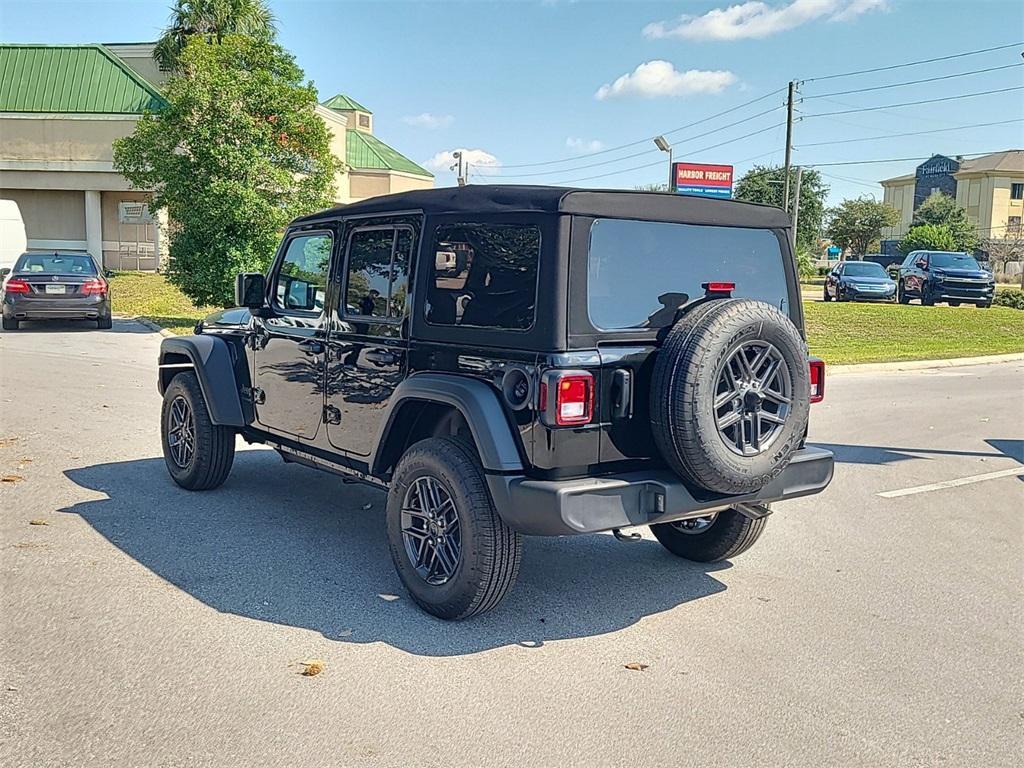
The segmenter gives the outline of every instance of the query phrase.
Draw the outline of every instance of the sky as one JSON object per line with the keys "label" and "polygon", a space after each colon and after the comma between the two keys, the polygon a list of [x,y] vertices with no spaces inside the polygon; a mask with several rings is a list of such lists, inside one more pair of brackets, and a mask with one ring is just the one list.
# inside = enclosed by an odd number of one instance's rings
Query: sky
{"label": "sky", "polygon": [[[866,194],[882,198],[878,180],[909,172],[930,154],[965,155],[1024,148],[1024,90],[1002,90],[1024,86],[1024,5],[1017,0],[669,0],[658,2],[531,0],[441,2],[270,0],[281,44],[293,53],[324,99],[345,93],[374,111],[376,135],[437,174],[437,186],[454,185],[450,153],[460,149],[473,161],[470,182],[532,183],[625,188],[668,180],[667,156],[656,148],[651,137],[665,133],[678,160],[735,165],[737,177],[756,164],[782,164],[785,139],[785,89],[789,80],[800,80],[792,162],[817,167],[830,187],[829,204]],[[168,18],[170,0],[83,1],[0,0],[0,41],[52,43],[145,41],[155,39]],[[1006,49],[886,71],[823,80],[828,76],[1014,44]],[[908,106],[893,105],[995,90],[1003,92]],[[926,79],[932,82],[878,88]]]}

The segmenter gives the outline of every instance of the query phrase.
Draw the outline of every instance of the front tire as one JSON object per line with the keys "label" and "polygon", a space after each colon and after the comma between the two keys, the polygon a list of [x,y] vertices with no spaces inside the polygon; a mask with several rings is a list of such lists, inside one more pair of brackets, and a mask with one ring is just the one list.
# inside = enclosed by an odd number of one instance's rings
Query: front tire
{"label": "front tire", "polygon": [[906,293],[904,284],[902,281],[898,284],[897,293],[897,300],[899,304],[908,305],[910,302],[910,297]]}
{"label": "front tire", "polygon": [[699,562],[714,562],[730,559],[743,553],[757,541],[763,532],[767,523],[766,517],[753,520],[730,508],[706,517],[661,524],[651,526],[652,532],[661,544],[673,554],[684,559]]}
{"label": "front tire", "polygon": [[934,306],[935,301],[930,288],[926,283],[921,290],[921,302],[922,306]]}
{"label": "front tire", "polygon": [[232,468],[235,446],[235,433],[232,428],[213,424],[210,419],[205,399],[195,374],[191,372],[183,372],[175,376],[165,390],[161,419],[161,437],[165,462],[172,479],[180,486],[188,490],[207,490],[219,487],[224,481]]}
{"label": "front tire", "polygon": [[424,611],[445,620],[461,620],[490,610],[499,604],[515,583],[521,560],[521,536],[500,519],[486,485],[482,468],[474,449],[460,439],[430,438],[414,444],[399,460],[388,494],[386,524],[389,549],[398,574],[412,598]]}
{"label": "front tire", "polygon": [[823,294],[823,300],[826,302],[830,302],[832,299],[827,286],[825,286]]}

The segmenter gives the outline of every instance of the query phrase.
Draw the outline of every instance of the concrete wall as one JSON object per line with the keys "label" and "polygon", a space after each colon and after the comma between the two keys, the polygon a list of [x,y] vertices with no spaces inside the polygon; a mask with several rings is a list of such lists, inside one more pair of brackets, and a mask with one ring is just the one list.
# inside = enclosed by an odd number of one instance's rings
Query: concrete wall
{"label": "concrete wall", "polygon": [[166,81],[170,73],[161,71],[152,56],[153,43],[127,43],[125,44],[106,44],[105,47],[116,55],[136,73],[152,84],[159,87]]}
{"label": "concrete wall", "polygon": [[900,221],[896,226],[883,228],[882,233],[882,240],[899,239],[906,233],[910,226],[913,217],[916,182],[912,179],[904,182],[884,186],[883,202],[900,212]]}
{"label": "concrete wall", "polygon": [[[84,193],[69,191],[10,189],[2,188],[0,192],[0,198],[16,201],[21,212],[30,249],[62,249],[85,250],[86,233]],[[63,245],[54,241],[63,241],[73,245]]]}
{"label": "concrete wall", "polygon": [[1024,216],[1024,200],[1011,200],[1011,186],[1015,183],[1024,183],[1024,174],[1006,175],[985,175],[973,176],[968,174],[959,176],[957,202],[966,209],[970,218],[978,224],[982,238],[991,238],[1000,239],[1006,237],[1007,220],[1012,216]]}
{"label": "concrete wall", "polygon": [[418,189],[428,189],[433,187],[433,179],[384,171],[378,172],[354,169],[350,170],[349,177],[350,193],[353,199],[360,200],[365,198]]}
{"label": "concrete wall", "polygon": [[136,119],[96,119],[0,117],[0,135],[2,139],[2,160],[7,161],[78,161],[110,163],[112,159],[112,144],[115,139],[132,134]]}
{"label": "concrete wall", "polygon": [[126,201],[148,202],[151,196],[147,193],[135,192],[104,192],[101,196],[102,260],[105,268],[121,270],[134,270],[153,271],[158,267],[157,251],[158,237],[155,224],[121,224],[119,220],[120,203]]}

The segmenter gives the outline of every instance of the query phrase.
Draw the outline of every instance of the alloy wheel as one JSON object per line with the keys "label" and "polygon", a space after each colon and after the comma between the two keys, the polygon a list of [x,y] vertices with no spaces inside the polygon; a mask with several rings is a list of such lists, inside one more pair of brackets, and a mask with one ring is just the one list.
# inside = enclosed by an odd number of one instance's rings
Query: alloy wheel
{"label": "alloy wheel", "polygon": [[171,402],[168,422],[167,441],[171,458],[179,468],[185,469],[191,464],[195,451],[195,424],[191,407],[185,397],[179,395]]}
{"label": "alloy wheel", "polygon": [[445,583],[454,576],[461,558],[461,534],[458,515],[452,495],[440,481],[430,476],[423,476],[416,479],[407,489],[401,511],[401,530],[406,552],[410,562],[421,578],[429,584],[437,586]]}
{"label": "alloy wheel", "polygon": [[731,450],[742,456],[756,456],[767,450],[781,431],[791,407],[793,392],[792,375],[784,358],[777,348],[769,342],[758,340],[741,344],[734,349],[723,365],[717,381],[714,403],[714,417],[720,437]]}

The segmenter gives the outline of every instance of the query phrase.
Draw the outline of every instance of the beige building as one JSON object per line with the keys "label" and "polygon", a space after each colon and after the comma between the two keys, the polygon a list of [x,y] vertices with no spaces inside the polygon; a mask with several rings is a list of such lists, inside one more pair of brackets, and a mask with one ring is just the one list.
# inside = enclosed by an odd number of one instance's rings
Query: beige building
{"label": "beige building", "polygon": [[883,230],[882,251],[889,253],[910,228],[914,213],[923,201],[933,192],[940,191],[954,198],[965,209],[970,220],[976,224],[983,241],[1021,237],[1024,212],[1024,150],[1008,150],[969,160],[936,155],[920,165],[913,173],[880,181],[884,191],[883,201],[900,212],[902,218],[897,226]]}
{"label": "beige building", "polygon": [[[130,134],[143,111],[157,111],[165,104],[158,88],[166,78],[152,57],[153,43],[96,45],[0,45],[0,199],[14,200],[20,209],[30,250],[66,250],[91,252],[107,269],[159,269],[166,242],[166,222],[154,219],[148,210],[149,192],[136,190],[112,168],[113,140]],[[374,136],[372,112],[340,94],[316,109],[332,134],[331,149],[346,165],[337,177],[337,203],[346,203],[385,193],[431,187],[434,176]]]}

